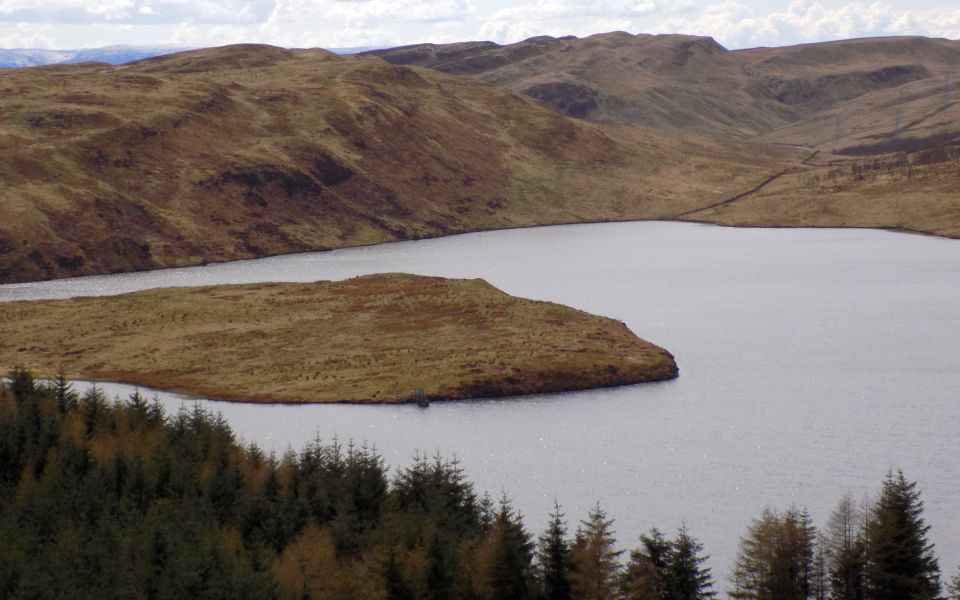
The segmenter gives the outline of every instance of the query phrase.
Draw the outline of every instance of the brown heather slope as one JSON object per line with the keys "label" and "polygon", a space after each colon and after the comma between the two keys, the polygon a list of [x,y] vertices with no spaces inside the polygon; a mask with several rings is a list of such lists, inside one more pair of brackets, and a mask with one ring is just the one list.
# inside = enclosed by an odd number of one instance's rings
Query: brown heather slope
{"label": "brown heather slope", "polygon": [[244,45],[180,53],[119,67],[89,64],[0,71],[0,283],[164,267],[435,236],[475,230],[585,221],[666,218],[751,186],[778,169],[795,151],[759,152],[750,146],[627,128],[612,128],[565,117],[532,99],[476,80],[388,64],[374,57],[337,57],[324,51]]}
{"label": "brown heather slope", "polygon": [[926,149],[874,157],[853,157],[817,156],[810,164],[795,168],[755,192],[728,204],[689,213],[682,219],[740,226],[874,227],[935,234],[960,239],[960,141]]}
{"label": "brown heather slope", "polygon": [[763,76],[785,102],[805,106],[810,112],[796,122],[761,135],[755,140],[808,145],[826,151],[854,151],[860,154],[882,154],[892,151],[900,140],[927,140],[927,146],[937,145],[945,137],[960,138],[960,42],[919,37],[890,37],[861,39],[801,45],[783,48],[761,48],[736,52],[750,73]]}
{"label": "brown heather slope", "polygon": [[506,46],[484,43],[437,45],[427,44],[370,52],[396,64],[413,64],[449,73],[473,76],[537,98],[569,115],[599,122],[636,124],[664,129],[745,138],[791,121],[795,111],[778,103],[771,91],[755,84],[743,71],[741,60],[710,38],[680,35],[654,35],[614,32],[581,38],[555,38],[543,36]]}
{"label": "brown heather slope", "polygon": [[728,51],[710,38],[673,35],[634,35],[618,32],[577,39],[540,37],[507,46],[485,43],[411,46],[373,52],[391,62],[420,65],[442,71],[472,76],[536,97],[570,115],[600,122],[638,124],[663,130],[696,132],[724,139],[747,139],[773,147],[802,147],[807,157],[766,181],[717,198],[706,207],[680,212],[675,218],[735,225],[880,227],[960,237],[960,174],[950,151],[960,139],[960,42],[919,37],[870,38],[784,47]]}
{"label": "brown heather slope", "polygon": [[[474,76],[540,99],[567,114],[601,122],[624,123],[737,138],[759,137],[762,141],[836,148],[836,115],[842,117],[841,145],[852,145],[869,136],[884,136],[894,130],[896,105],[901,104],[903,136],[960,131],[960,109],[948,103],[960,100],[960,42],[919,37],[870,38],[784,47],[728,51],[711,38],[679,35],[652,35],[615,32],[580,39],[540,37],[503,47],[489,42],[438,45],[426,44],[370,52],[397,64],[413,64],[451,73]],[[945,86],[955,92],[952,100],[944,92]]]}
{"label": "brown heather slope", "polygon": [[0,365],[23,365],[43,374],[58,364],[69,377],[121,381],[219,399],[258,402],[411,402],[418,386],[434,399],[486,397],[593,388],[676,378],[677,367],[670,353],[636,337],[623,323],[556,304],[513,298],[481,280],[453,280],[405,275],[373,275],[344,281],[303,284],[263,284],[154,290],[112,297],[0,304]]}

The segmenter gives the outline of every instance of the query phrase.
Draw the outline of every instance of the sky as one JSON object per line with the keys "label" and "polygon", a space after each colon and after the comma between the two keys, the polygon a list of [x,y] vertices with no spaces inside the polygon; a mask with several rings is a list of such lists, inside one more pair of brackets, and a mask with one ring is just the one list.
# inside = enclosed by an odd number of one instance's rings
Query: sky
{"label": "sky", "polygon": [[0,0],[0,48],[78,49],[114,45],[197,47],[243,42],[267,43],[287,47],[383,47],[425,42],[441,43],[481,39],[510,44],[536,35],[584,35],[619,30],[635,33],[683,33],[711,36],[729,49],[779,45],[881,35],[922,35],[960,39],[960,0],[883,0],[860,2],[837,0],[338,0]]}

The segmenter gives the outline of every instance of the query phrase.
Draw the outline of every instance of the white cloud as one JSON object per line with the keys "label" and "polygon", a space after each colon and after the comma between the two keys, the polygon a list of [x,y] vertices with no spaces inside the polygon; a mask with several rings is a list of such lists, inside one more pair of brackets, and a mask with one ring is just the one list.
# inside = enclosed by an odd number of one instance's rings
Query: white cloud
{"label": "white cloud", "polygon": [[537,0],[537,1],[497,11],[492,18],[518,17],[544,19],[598,17],[605,18],[628,17],[637,17],[646,15],[660,10],[660,4],[653,0],[598,0],[594,2],[585,2],[578,0]]}
{"label": "white cloud", "polygon": [[215,45],[245,41],[262,42],[291,47],[325,46],[330,47],[392,45],[422,40],[423,31],[429,31],[431,40],[437,42],[455,41],[461,39],[452,28],[459,26],[476,10],[471,0],[275,0],[269,14],[258,23],[208,26],[193,21],[184,22],[176,27],[172,41],[177,44],[194,46],[203,45]]}
{"label": "white cloud", "polygon": [[[538,35],[555,35],[563,29],[561,35],[574,33],[570,30],[565,29],[559,21],[567,21],[577,17],[573,3],[561,0],[556,1],[540,0],[534,3],[524,4],[495,12],[479,29],[479,38],[500,43],[512,43]],[[595,25],[589,17],[598,10],[586,3],[581,7],[582,13],[577,20],[580,29],[595,29]]]}
{"label": "white cloud", "polygon": [[883,2],[864,3],[854,2],[837,9],[828,9],[812,0],[792,0],[785,11],[758,15],[748,7],[734,0],[728,0],[722,3],[710,5],[703,9],[692,19],[675,18],[664,20],[653,28],[654,32],[672,32],[712,36],[725,46],[735,48],[764,45],[783,45],[807,42],[884,35],[929,35],[955,37],[960,29],[960,10],[918,11],[898,11]]}
{"label": "white cloud", "polygon": [[654,15],[680,14],[697,8],[693,0],[596,0],[590,3],[579,0],[536,0],[496,11],[479,27],[480,38],[509,44],[537,35],[573,35],[582,36],[617,30],[638,32],[644,30],[644,24]]}
{"label": "white cloud", "polygon": [[0,48],[56,49],[55,37],[52,33],[49,28],[45,27],[40,28],[23,24],[17,24],[11,25],[8,24],[4,25],[0,25]]}
{"label": "white cloud", "polygon": [[[102,38],[103,28],[112,28],[111,43],[149,44],[166,43],[180,45],[205,46],[243,41],[262,42],[288,46],[338,46],[389,45],[429,39],[439,42],[461,40],[463,24],[477,10],[472,0],[0,0],[0,23],[39,30],[49,30],[67,40],[53,44],[62,47],[90,47]],[[31,38],[18,33],[6,36],[1,42],[9,48]],[[144,33],[124,35],[119,26],[131,26]],[[37,38],[37,43],[52,41]]]}
{"label": "white cloud", "polygon": [[108,23],[137,24],[176,24],[188,21],[213,24],[262,22],[270,13],[274,5],[274,0],[0,0],[0,21],[54,24],[85,24]]}
{"label": "white cloud", "polygon": [[471,0],[276,0],[273,10],[268,21],[270,23],[296,24],[302,27],[306,22],[321,28],[329,26],[335,27],[342,24],[362,24],[374,27],[391,23],[420,23],[429,24],[463,20],[474,8]]}
{"label": "white cloud", "polygon": [[960,38],[960,13],[955,0],[911,0],[915,5],[906,10],[892,8],[888,3],[902,0],[857,0],[835,9],[836,0],[774,0],[757,9],[758,0],[519,0],[511,4],[509,0],[0,0],[0,45],[72,48],[109,44],[166,44],[204,46],[242,41],[270,43],[286,46],[386,46],[426,41],[441,42],[481,39],[510,43],[538,35],[587,35],[615,30],[635,32],[678,32],[712,36],[728,47],[775,45],[870,35],[915,34]]}
{"label": "white cloud", "polygon": [[945,37],[951,39],[960,39],[960,10],[954,9],[934,9],[925,15],[925,19],[931,23],[929,29],[933,35],[940,37]]}

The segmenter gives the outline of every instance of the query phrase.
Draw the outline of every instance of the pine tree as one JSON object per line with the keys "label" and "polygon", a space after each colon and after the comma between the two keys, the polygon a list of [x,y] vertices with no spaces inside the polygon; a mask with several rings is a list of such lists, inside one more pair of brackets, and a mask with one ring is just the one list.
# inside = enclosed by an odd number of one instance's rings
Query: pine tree
{"label": "pine tree", "polygon": [[761,517],[752,523],[747,534],[741,541],[738,557],[734,568],[732,598],[746,600],[805,600],[810,597],[814,553],[815,531],[806,512],[793,509],[781,514],[766,508]]}
{"label": "pine tree", "polygon": [[493,524],[496,516],[496,508],[495,503],[491,496],[488,492],[485,492],[478,501],[477,506],[478,522],[481,529],[485,530]]}
{"label": "pine tree", "polygon": [[818,534],[808,509],[804,508],[798,511],[793,509],[787,513],[788,522],[795,532],[793,540],[793,550],[798,570],[797,577],[803,598],[812,598],[814,589],[814,576],[815,554],[818,541]]}
{"label": "pine tree", "polygon": [[829,578],[826,555],[824,545],[821,540],[817,542],[815,552],[813,576],[811,595],[812,600],[828,600],[829,596]]}
{"label": "pine tree", "polygon": [[618,589],[617,583],[620,569],[619,558],[623,552],[615,550],[615,540],[612,528],[613,522],[598,504],[590,512],[587,519],[581,522],[571,548],[571,570],[570,574],[571,596],[577,600],[608,600],[616,597]]}
{"label": "pine tree", "polygon": [[456,596],[456,579],[457,567],[455,554],[449,543],[442,540],[439,535],[435,535],[428,548],[428,555],[427,590],[429,600],[453,600]]}
{"label": "pine tree", "polygon": [[23,402],[28,399],[32,399],[36,391],[36,387],[34,378],[31,372],[24,368],[18,366],[13,369],[9,376],[10,380],[10,388],[18,402]]}
{"label": "pine tree", "polygon": [[53,390],[58,410],[62,414],[70,412],[78,406],[79,396],[72,384],[61,370],[53,382]]}
{"label": "pine tree", "polygon": [[863,515],[850,495],[845,495],[829,518],[822,541],[826,558],[831,600],[864,600],[865,556],[865,548],[863,526]]}
{"label": "pine tree", "polygon": [[480,530],[480,516],[478,510],[478,498],[457,459],[445,460],[437,454],[432,461],[421,455],[417,455],[412,466],[400,471],[394,479],[394,494],[402,511],[406,512],[409,518],[422,523],[421,519],[432,521],[441,531],[454,536],[473,534]]}
{"label": "pine tree", "polygon": [[703,555],[703,546],[691,536],[685,524],[679,530],[675,539],[671,542],[666,575],[667,600],[703,600],[717,596],[712,590],[713,582],[709,567],[704,566],[708,558]]}
{"label": "pine tree", "polygon": [[621,592],[625,600],[662,600],[668,597],[668,573],[673,559],[672,555],[673,549],[672,545],[658,529],[654,528],[648,533],[640,536],[641,547],[630,551],[630,556],[621,580]]}
{"label": "pine tree", "polygon": [[560,510],[560,506],[555,500],[555,508],[551,516],[545,533],[540,537],[538,547],[538,559],[544,591],[544,600],[570,600],[571,596],[569,576],[570,566],[570,550],[569,543],[566,538],[567,527]]}
{"label": "pine tree", "polygon": [[244,482],[238,467],[233,458],[225,452],[214,458],[212,473],[206,484],[204,498],[206,507],[218,523],[222,525],[233,521],[237,513],[238,506],[242,495]]}
{"label": "pine tree", "polygon": [[505,495],[501,500],[500,507],[493,525],[497,540],[488,579],[490,583],[491,600],[525,600],[531,596],[533,545],[529,534],[522,525],[522,517],[514,512],[508,499]]}
{"label": "pine tree", "polygon": [[927,537],[930,527],[925,524],[923,518],[923,505],[915,482],[908,482],[902,472],[889,473],[881,488],[880,497],[872,508],[867,524],[866,549],[867,564],[866,569],[867,597],[873,600],[935,600],[940,591],[940,574],[938,562],[933,552],[933,544],[929,543]]}
{"label": "pine tree", "polygon": [[106,396],[102,389],[94,385],[84,393],[79,402],[79,406],[83,419],[87,436],[91,436],[104,418],[109,415],[109,404]]}
{"label": "pine tree", "polygon": [[388,555],[384,569],[384,578],[387,600],[415,600],[416,596],[404,576],[397,557],[396,551],[391,549]]}

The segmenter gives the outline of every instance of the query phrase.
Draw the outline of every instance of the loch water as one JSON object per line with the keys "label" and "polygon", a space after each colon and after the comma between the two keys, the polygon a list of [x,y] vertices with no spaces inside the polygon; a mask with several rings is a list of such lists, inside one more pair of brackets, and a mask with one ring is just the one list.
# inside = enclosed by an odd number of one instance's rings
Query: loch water
{"label": "loch water", "polygon": [[[641,222],[561,226],[500,231],[186,268],[0,286],[0,301],[114,294],[155,287],[257,282],[338,279],[376,272],[403,272],[459,278],[481,277],[512,295],[557,302],[624,321],[635,333],[674,352],[682,373],[676,381],[583,392],[413,406],[270,406],[204,401],[206,407],[224,414],[240,437],[279,452],[299,448],[316,437],[374,444],[393,468],[407,465],[416,451],[457,457],[478,488],[497,495],[506,490],[535,532],[541,529],[556,497],[573,526],[598,501],[612,517],[621,547],[635,547],[638,535],[653,526],[672,532],[683,520],[708,549],[716,577],[724,588],[741,534],[764,507],[806,506],[822,525],[842,494],[871,496],[889,470],[900,468],[919,485],[943,570],[952,575],[960,561],[960,241],[874,230],[832,229],[738,229],[682,223]],[[194,400],[159,394],[171,410]],[[109,394],[127,395],[132,388],[105,384]]]}

